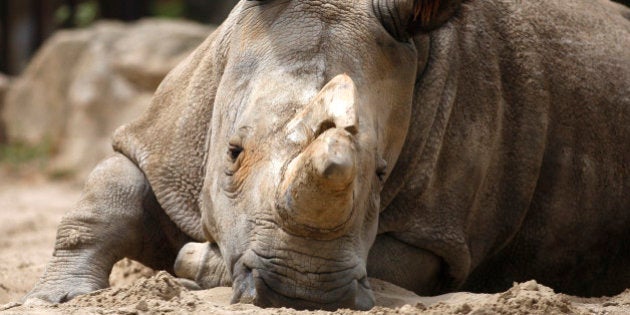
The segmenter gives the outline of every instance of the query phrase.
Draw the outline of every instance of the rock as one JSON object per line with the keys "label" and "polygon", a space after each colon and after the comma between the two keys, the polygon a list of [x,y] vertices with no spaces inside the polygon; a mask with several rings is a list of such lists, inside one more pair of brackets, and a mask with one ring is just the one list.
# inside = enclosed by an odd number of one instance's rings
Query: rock
{"label": "rock", "polygon": [[13,143],[21,141],[33,144],[41,143],[45,138],[60,139],[68,116],[67,95],[68,87],[73,79],[72,75],[77,61],[86,47],[90,39],[90,32],[81,30],[72,32],[59,32],[41,49],[27,68],[22,76],[15,80],[11,87],[7,92],[3,113],[3,120],[6,124],[8,140]]}
{"label": "rock", "polygon": [[150,19],[131,24],[112,22],[100,22],[87,29],[57,32],[40,50],[25,71],[8,90],[5,110],[1,113],[6,125],[9,142],[22,142],[32,145],[47,143],[53,146],[56,153],[51,164],[54,171],[73,172],[81,175],[91,170],[98,161],[112,152],[110,140],[111,135],[117,127],[130,121],[146,109],[155,90],[159,83],[169,71],[195,48],[212,32],[213,28],[189,22]]}

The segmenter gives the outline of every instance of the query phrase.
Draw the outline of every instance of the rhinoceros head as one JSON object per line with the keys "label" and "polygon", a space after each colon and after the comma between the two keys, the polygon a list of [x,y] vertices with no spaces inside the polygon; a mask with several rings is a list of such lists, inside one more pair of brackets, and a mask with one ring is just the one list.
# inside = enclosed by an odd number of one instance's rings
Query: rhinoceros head
{"label": "rhinoceros head", "polygon": [[418,66],[418,48],[411,38],[414,33],[426,31],[441,24],[454,10],[456,1],[356,0],[299,1],[272,0],[268,1],[241,1],[214,36],[215,55],[221,76],[216,91],[203,196],[204,229],[208,237],[217,242],[233,279],[234,301],[252,301],[257,305],[334,309],[341,307],[368,309],[373,306],[373,298],[366,274],[366,260],[377,231],[381,190],[402,148],[409,124],[412,99]]}

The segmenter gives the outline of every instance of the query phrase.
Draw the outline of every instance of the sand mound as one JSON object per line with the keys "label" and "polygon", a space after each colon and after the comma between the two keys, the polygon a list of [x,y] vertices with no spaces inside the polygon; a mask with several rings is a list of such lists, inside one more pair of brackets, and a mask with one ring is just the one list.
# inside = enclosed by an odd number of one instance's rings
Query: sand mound
{"label": "sand mound", "polygon": [[[15,303],[3,304],[20,299],[35,283],[41,274],[52,250],[56,228],[62,215],[78,198],[80,186],[46,182],[42,180],[34,180],[24,183],[0,183],[0,205],[8,210],[0,213],[0,235],[5,236],[0,242],[0,313],[7,314],[240,314],[332,314],[324,311],[306,312],[283,308],[279,309],[263,309],[247,304],[230,305],[231,288],[218,288],[200,291],[189,291],[168,273],[154,271],[130,260],[123,260],[116,265],[110,277],[111,288],[85,295],[63,304],[21,306]],[[494,294],[453,293],[435,297],[420,297],[409,291],[377,279],[370,279],[378,306],[368,312],[341,310],[332,313],[341,315],[360,314],[565,314],[591,314],[624,315],[630,314],[630,289],[614,297],[582,298],[555,293],[552,289],[531,281],[515,285],[505,292]]]}
{"label": "sand mound", "polygon": [[531,281],[520,284],[516,284],[506,292],[497,294],[480,294],[460,293],[452,294],[450,298],[437,303],[426,309],[426,314],[441,314],[445,313],[466,314],[589,314],[572,305],[571,301],[566,297],[557,294],[550,288],[540,285],[534,281]]}
{"label": "sand mound", "polygon": [[516,284],[506,292],[495,294],[453,293],[435,297],[420,297],[408,291],[377,279],[371,280],[378,306],[367,312],[340,310],[331,313],[323,311],[298,311],[286,308],[272,309],[263,309],[247,304],[230,305],[231,288],[218,288],[200,291],[189,291],[176,279],[166,272],[159,272],[152,277],[139,279],[128,286],[109,288],[78,297],[65,304],[19,306],[8,309],[8,313],[113,314],[164,314],[169,313],[182,314],[338,314],[342,315],[357,314],[385,315],[390,314],[630,314],[630,290],[611,298],[584,299],[557,294],[551,289],[532,281]]}
{"label": "sand mound", "polygon": [[152,277],[138,280],[130,286],[125,288],[111,288],[98,291],[75,298],[68,303],[68,306],[89,307],[99,307],[103,308],[118,307],[136,306],[136,309],[145,311],[148,310],[148,303],[160,305],[180,297],[182,291],[188,291],[166,272],[162,271]]}

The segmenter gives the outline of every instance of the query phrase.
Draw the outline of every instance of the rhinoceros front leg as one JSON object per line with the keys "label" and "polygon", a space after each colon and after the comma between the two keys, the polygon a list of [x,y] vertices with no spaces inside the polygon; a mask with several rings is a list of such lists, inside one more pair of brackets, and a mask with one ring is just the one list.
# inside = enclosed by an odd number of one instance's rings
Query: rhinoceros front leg
{"label": "rhinoceros front leg", "polygon": [[53,257],[46,267],[45,273],[33,290],[24,297],[23,302],[36,302],[41,300],[54,303],[67,301],[78,295],[104,288],[109,286],[108,280],[113,264],[125,257],[135,259],[148,266],[157,269],[171,270],[178,250],[190,239],[180,232],[161,209],[156,201],[150,186],[143,174],[129,159],[117,153],[112,157],[101,162],[89,176],[81,198],[75,209],[65,215],[58,229]]}
{"label": "rhinoceros front leg", "polygon": [[441,268],[442,264],[440,258],[427,251],[403,242],[390,235],[382,234],[377,236],[374,244],[370,250],[367,267],[368,276],[391,282],[399,286],[414,292],[420,295],[434,295],[440,292],[440,278],[444,272]]}
{"label": "rhinoceros front leg", "polygon": [[232,284],[230,275],[217,245],[210,243],[199,243],[191,242],[182,247],[176,259],[174,267],[175,274],[179,277],[190,281],[190,282],[179,280],[190,289],[207,289],[222,286],[231,286]]}

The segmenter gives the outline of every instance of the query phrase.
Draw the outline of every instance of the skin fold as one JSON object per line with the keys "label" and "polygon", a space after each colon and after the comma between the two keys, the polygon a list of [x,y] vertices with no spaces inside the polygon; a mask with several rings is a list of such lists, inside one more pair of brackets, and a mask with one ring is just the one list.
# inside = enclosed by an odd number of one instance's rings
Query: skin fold
{"label": "skin fold", "polygon": [[100,164],[88,179],[82,199],[60,224],[54,256],[40,282],[23,300],[58,302],[105,287],[113,263],[128,256],[151,267],[169,270],[203,288],[230,284],[234,290],[233,302],[250,302],[262,306],[286,306],[302,309],[372,308],[374,301],[367,276],[375,276],[427,296],[457,290],[492,292],[506,289],[515,281],[536,280],[564,293],[589,296],[615,294],[630,286],[630,82],[630,9],[608,1],[420,0],[273,0],[239,2],[227,20],[162,82],[148,111],[134,122],[119,129],[114,136],[114,155]]}

